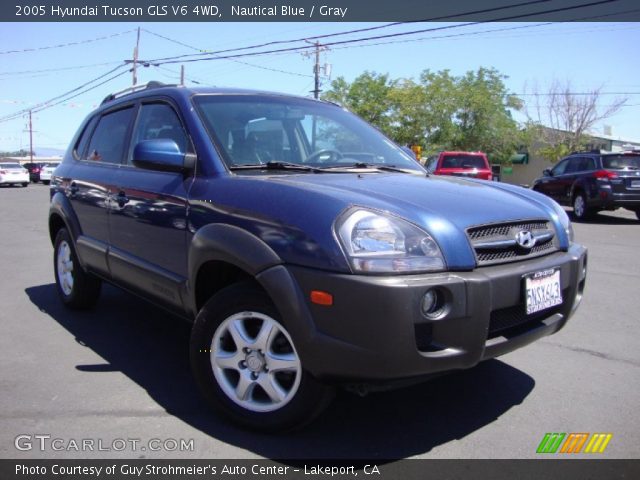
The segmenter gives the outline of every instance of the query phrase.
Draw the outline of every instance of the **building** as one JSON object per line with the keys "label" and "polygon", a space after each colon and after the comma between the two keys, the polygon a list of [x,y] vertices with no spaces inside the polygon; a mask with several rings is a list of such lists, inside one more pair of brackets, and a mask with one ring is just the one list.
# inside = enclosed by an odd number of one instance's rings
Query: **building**
{"label": "building", "polygon": [[[500,180],[506,183],[515,184],[525,186],[530,186],[536,178],[542,176],[543,169],[552,168],[555,164],[533,153],[527,153],[523,152],[511,157],[511,165],[502,165],[500,176]],[[599,149],[604,151],[615,152],[627,151],[636,149],[640,149],[640,141],[636,141],[623,139],[609,135],[591,135],[591,140],[586,149]]]}

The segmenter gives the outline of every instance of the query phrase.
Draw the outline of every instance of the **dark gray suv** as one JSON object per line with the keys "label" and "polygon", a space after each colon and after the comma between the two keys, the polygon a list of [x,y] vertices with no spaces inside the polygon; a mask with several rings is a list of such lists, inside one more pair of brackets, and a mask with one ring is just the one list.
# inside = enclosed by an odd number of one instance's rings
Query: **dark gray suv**
{"label": "dark gray suv", "polygon": [[588,152],[577,152],[563,159],[554,168],[545,170],[543,177],[536,179],[532,187],[534,190],[549,196],[562,205],[572,206],[575,219],[585,220],[598,211],[605,210],[614,210],[621,207],[634,211],[640,220],[640,151],[616,153],[602,153],[598,150]]}

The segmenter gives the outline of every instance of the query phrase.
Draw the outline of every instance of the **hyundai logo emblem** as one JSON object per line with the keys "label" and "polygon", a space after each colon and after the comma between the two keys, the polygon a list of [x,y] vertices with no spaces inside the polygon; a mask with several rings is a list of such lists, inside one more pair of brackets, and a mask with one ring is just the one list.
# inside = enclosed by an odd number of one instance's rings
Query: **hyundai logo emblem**
{"label": "hyundai logo emblem", "polygon": [[523,230],[518,232],[515,236],[516,243],[521,247],[527,249],[531,249],[536,243],[536,239],[531,232],[527,230]]}

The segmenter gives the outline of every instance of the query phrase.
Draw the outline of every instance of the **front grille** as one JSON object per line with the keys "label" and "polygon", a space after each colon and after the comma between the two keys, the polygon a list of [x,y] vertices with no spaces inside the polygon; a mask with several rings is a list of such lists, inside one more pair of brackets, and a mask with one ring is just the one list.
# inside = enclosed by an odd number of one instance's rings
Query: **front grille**
{"label": "front grille", "polygon": [[484,250],[477,250],[476,253],[479,264],[483,264],[505,262],[512,260],[526,259],[545,254],[550,250],[548,253],[555,251],[553,242],[549,241],[542,244],[534,246],[530,251],[523,251],[519,249],[513,248],[495,251]]}
{"label": "front grille", "polygon": [[[541,220],[513,222],[472,227],[466,230],[475,252],[478,266],[492,265],[528,259],[552,253],[558,249],[555,239],[555,231],[548,221]],[[531,248],[524,248],[518,245],[515,240],[517,232],[530,231],[536,238],[536,244]]]}
{"label": "front grille", "polygon": [[502,224],[495,224],[469,228],[468,233],[470,239],[473,240],[485,239],[493,237],[502,237],[508,235],[511,229],[515,227],[521,230],[545,230],[549,228],[549,223],[545,221],[534,221],[532,222],[514,222]]}
{"label": "front grille", "polygon": [[[498,336],[502,336],[511,337],[523,333],[540,324],[543,319],[560,312],[562,308],[563,304],[529,315],[526,314],[526,308],[524,303],[507,308],[495,310],[491,312],[488,333],[488,339],[494,338]],[[564,289],[562,293],[563,297],[563,303],[566,301],[569,294],[569,289]]]}

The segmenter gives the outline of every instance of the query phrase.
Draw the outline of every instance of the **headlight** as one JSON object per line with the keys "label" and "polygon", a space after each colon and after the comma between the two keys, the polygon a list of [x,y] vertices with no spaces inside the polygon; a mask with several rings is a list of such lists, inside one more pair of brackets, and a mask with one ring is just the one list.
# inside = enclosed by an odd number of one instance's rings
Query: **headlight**
{"label": "headlight", "polygon": [[354,271],[361,272],[382,273],[386,272],[395,273],[408,273],[438,271],[445,269],[445,263],[440,248],[431,236],[417,227],[404,220],[360,209],[352,212],[339,221],[337,228],[338,236]]}
{"label": "headlight", "polygon": [[553,206],[555,212],[569,239],[569,242],[572,243],[574,242],[574,231],[570,219],[565,211],[558,203],[554,201]]}

